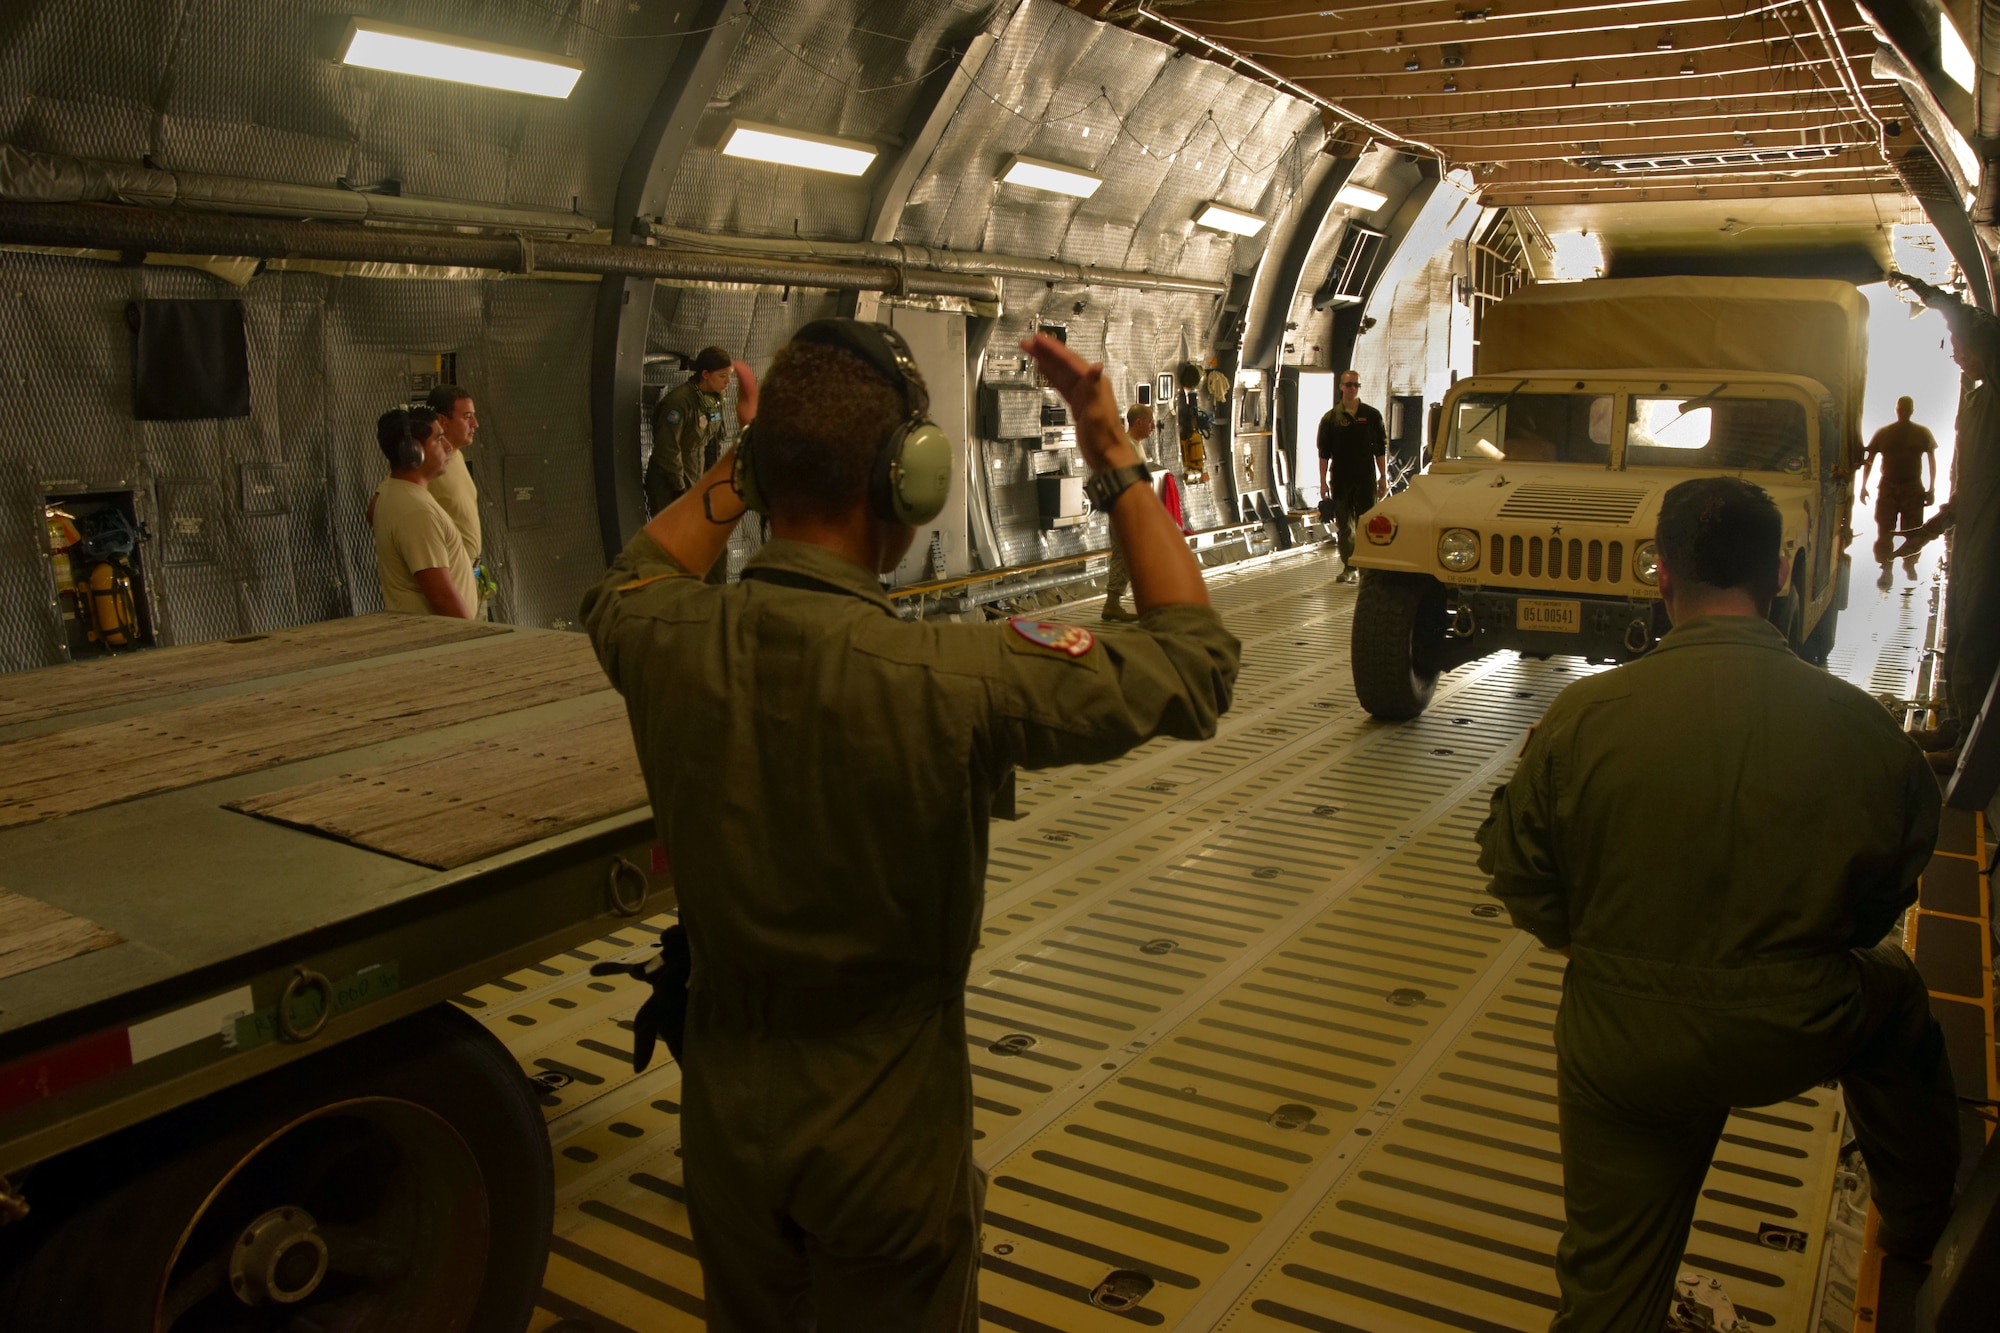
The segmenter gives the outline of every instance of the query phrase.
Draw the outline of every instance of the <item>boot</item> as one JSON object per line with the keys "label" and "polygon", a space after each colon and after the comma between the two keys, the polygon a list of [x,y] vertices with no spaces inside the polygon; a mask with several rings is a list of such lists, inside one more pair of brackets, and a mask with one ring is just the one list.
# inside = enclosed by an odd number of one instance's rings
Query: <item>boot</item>
{"label": "boot", "polygon": [[1887,591],[1893,587],[1894,578],[1893,563],[1883,563],[1876,585],[1880,590]]}
{"label": "boot", "polygon": [[1139,617],[1136,611],[1126,609],[1122,603],[1122,597],[1107,597],[1101,610],[1101,620],[1108,622],[1128,622],[1137,621]]}

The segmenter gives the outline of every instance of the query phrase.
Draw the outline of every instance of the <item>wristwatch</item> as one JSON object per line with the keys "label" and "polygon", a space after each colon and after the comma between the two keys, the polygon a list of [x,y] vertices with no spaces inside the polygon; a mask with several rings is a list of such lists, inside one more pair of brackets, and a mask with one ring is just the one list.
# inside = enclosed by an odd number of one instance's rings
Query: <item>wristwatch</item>
{"label": "wristwatch", "polygon": [[1122,493],[1132,485],[1150,482],[1150,472],[1144,462],[1104,471],[1093,472],[1084,483],[1084,492],[1096,511],[1108,514]]}

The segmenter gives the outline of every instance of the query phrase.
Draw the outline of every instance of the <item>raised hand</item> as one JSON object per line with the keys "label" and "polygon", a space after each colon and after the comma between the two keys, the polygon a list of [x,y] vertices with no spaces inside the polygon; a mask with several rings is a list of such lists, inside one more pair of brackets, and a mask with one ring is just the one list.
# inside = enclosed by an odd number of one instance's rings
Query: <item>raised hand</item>
{"label": "raised hand", "polygon": [[755,374],[747,362],[739,360],[732,362],[738,388],[736,415],[739,427],[749,425],[756,417],[758,410],[758,388]]}

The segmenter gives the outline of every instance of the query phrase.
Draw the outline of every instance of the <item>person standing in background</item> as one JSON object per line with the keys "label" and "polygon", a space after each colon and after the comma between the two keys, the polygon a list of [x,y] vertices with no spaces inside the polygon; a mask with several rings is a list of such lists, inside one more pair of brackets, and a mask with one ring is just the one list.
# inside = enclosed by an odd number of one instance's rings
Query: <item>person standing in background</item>
{"label": "person standing in background", "polygon": [[390,466],[390,475],[377,488],[368,510],[373,528],[384,610],[472,619],[477,614],[478,592],[462,536],[428,489],[445,470],[452,452],[428,407],[394,408],[377,419],[377,442]]}
{"label": "person standing in background", "polygon": [[[1882,471],[1875,511],[1878,533],[1873,551],[1881,568],[1877,586],[1885,590],[1892,586],[1894,533],[1918,528],[1925,520],[1925,507],[1934,501],[1936,440],[1928,429],[1913,422],[1914,400],[1906,395],[1897,400],[1897,420],[1874,433],[1866,446],[1860,478],[1860,499],[1867,502],[1869,476],[1877,457],[1882,461]],[[1916,577],[1916,555],[1905,556],[1906,575]]]}
{"label": "person standing in background", "polygon": [[1344,566],[1338,582],[1357,582],[1357,572],[1349,567],[1353,550],[1355,525],[1377,500],[1387,494],[1387,430],[1380,411],[1359,399],[1360,377],[1352,368],[1339,376],[1339,395],[1333,408],[1321,418],[1317,438],[1323,511],[1335,530],[1338,550]]}
{"label": "person standing in background", "polygon": [[[1114,526],[1110,536],[1110,551],[1106,594],[1101,616],[1104,621],[1132,621],[1138,619],[1138,613],[1123,607],[1123,598],[1129,586],[1129,573],[1124,552]],[[1134,405],[1126,412],[1127,434],[1133,446],[1144,456],[1147,452],[1147,444],[1155,429],[1154,413],[1149,406]]]}
{"label": "person standing in background", "polygon": [[429,484],[429,493],[458,529],[473,568],[481,602],[474,615],[484,616],[486,602],[496,590],[484,567],[478,490],[465,453],[472,445],[479,425],[473,398],[468,391],[456,385],[440,385],[429,391],[425,403],[435,415],[450,456],[444,472]]}
{"label": "person standing in background", "polygon": [[[694,357],[689,380],[664,395],[655,410],[653,421],[653,449],[643,480],[650,515],[658,515],[684,494],[719,456],[723,430],[723,399],[734,370],[729,353],[720,346],[708,346]],[[726,581],[728,562],[725,557],[705,573],[705,581],[715,585]]]}

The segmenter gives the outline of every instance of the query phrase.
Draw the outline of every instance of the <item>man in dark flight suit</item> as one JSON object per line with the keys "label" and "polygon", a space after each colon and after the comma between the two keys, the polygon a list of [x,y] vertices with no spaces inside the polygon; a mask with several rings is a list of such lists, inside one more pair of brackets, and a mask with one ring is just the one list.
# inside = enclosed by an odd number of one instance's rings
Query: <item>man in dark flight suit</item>
{"label": "man in dark flight suit", "polygon": [[1316,445],[1320,461],[1320,486],[1344,569],[1337,582],[1357,582],[1358,574],[1349,565],[1353,551],[1355,526],[1377,500],[1387,495],[1387,434],[1381,411],[1359,399],[1360,376],[1352,369],[1340,373],[1337,403],[1320,420]]}
{"label": "man in dark flight suit", "polygon": [[1550,707],[1480,831],[1480,865],[1517,926],[1570,957],[1555,1033],[1567,1228],[1557,1251],[1558,1333],[1660,1333],[1704,1177],[1730,1108],[1769,1105],[1837,1077],[1870,1174],[1885,1250],[1924,1259],[1948,1217],[1959,1150],[1955,1090],[1922,978],[1887,933],[1910,902],[1937,835],[1940,795],[1921,752],[1871,696],[1796,658],[1766,616],[1778,584],[1780,515],[1764,492],[1735,477],[1682,482],[1667,493],[1659,516],[1660,592],[1675,627],[1646,658],[1571,685]]}
{"label": "man in dark flight suit", "polygon": [[892,474],[878,454],[927,397],[873,325],[816,320],[780,352],[760,393],[743,369],[739,420],[756,419],[747,451],[774,533],[732,586],[703,585],[741,511],[729,488],[735,450],[632,540],[582,611],[605,672],[625,697],[692,953],[682,1098],[687,1206],[705,1281],[708,1326],[719,1333],[975,1330],[983,1176],[975,1164],[963,990],[981,929],[990,801],[1011,768],[1105,761],[1155,736],[1209,737],[1229,700],[1240,647],[1209,606],[1198,565],[1146,479],[1101,373],[1046,336],[1023,345],[1073,406],[1095,504],[1109,512],[1128,561],[1140,621],[1102,631],[1030,621],[965,624],[901,620],[880,586],[916,535],[886,500]]}
{"label": "man in dark flight suit", "polygon": [[[727,390],[735,365],[724,348],[712,346],[703,349],[692,361],[690,378],[664,395],[653,412],[654,447],[643,476],[649,515],[658,515],[688,490],[717,459],[724,438],[723,394]],[[710,584],[726,582],[728,561],[719,560],[705,577]]]}

